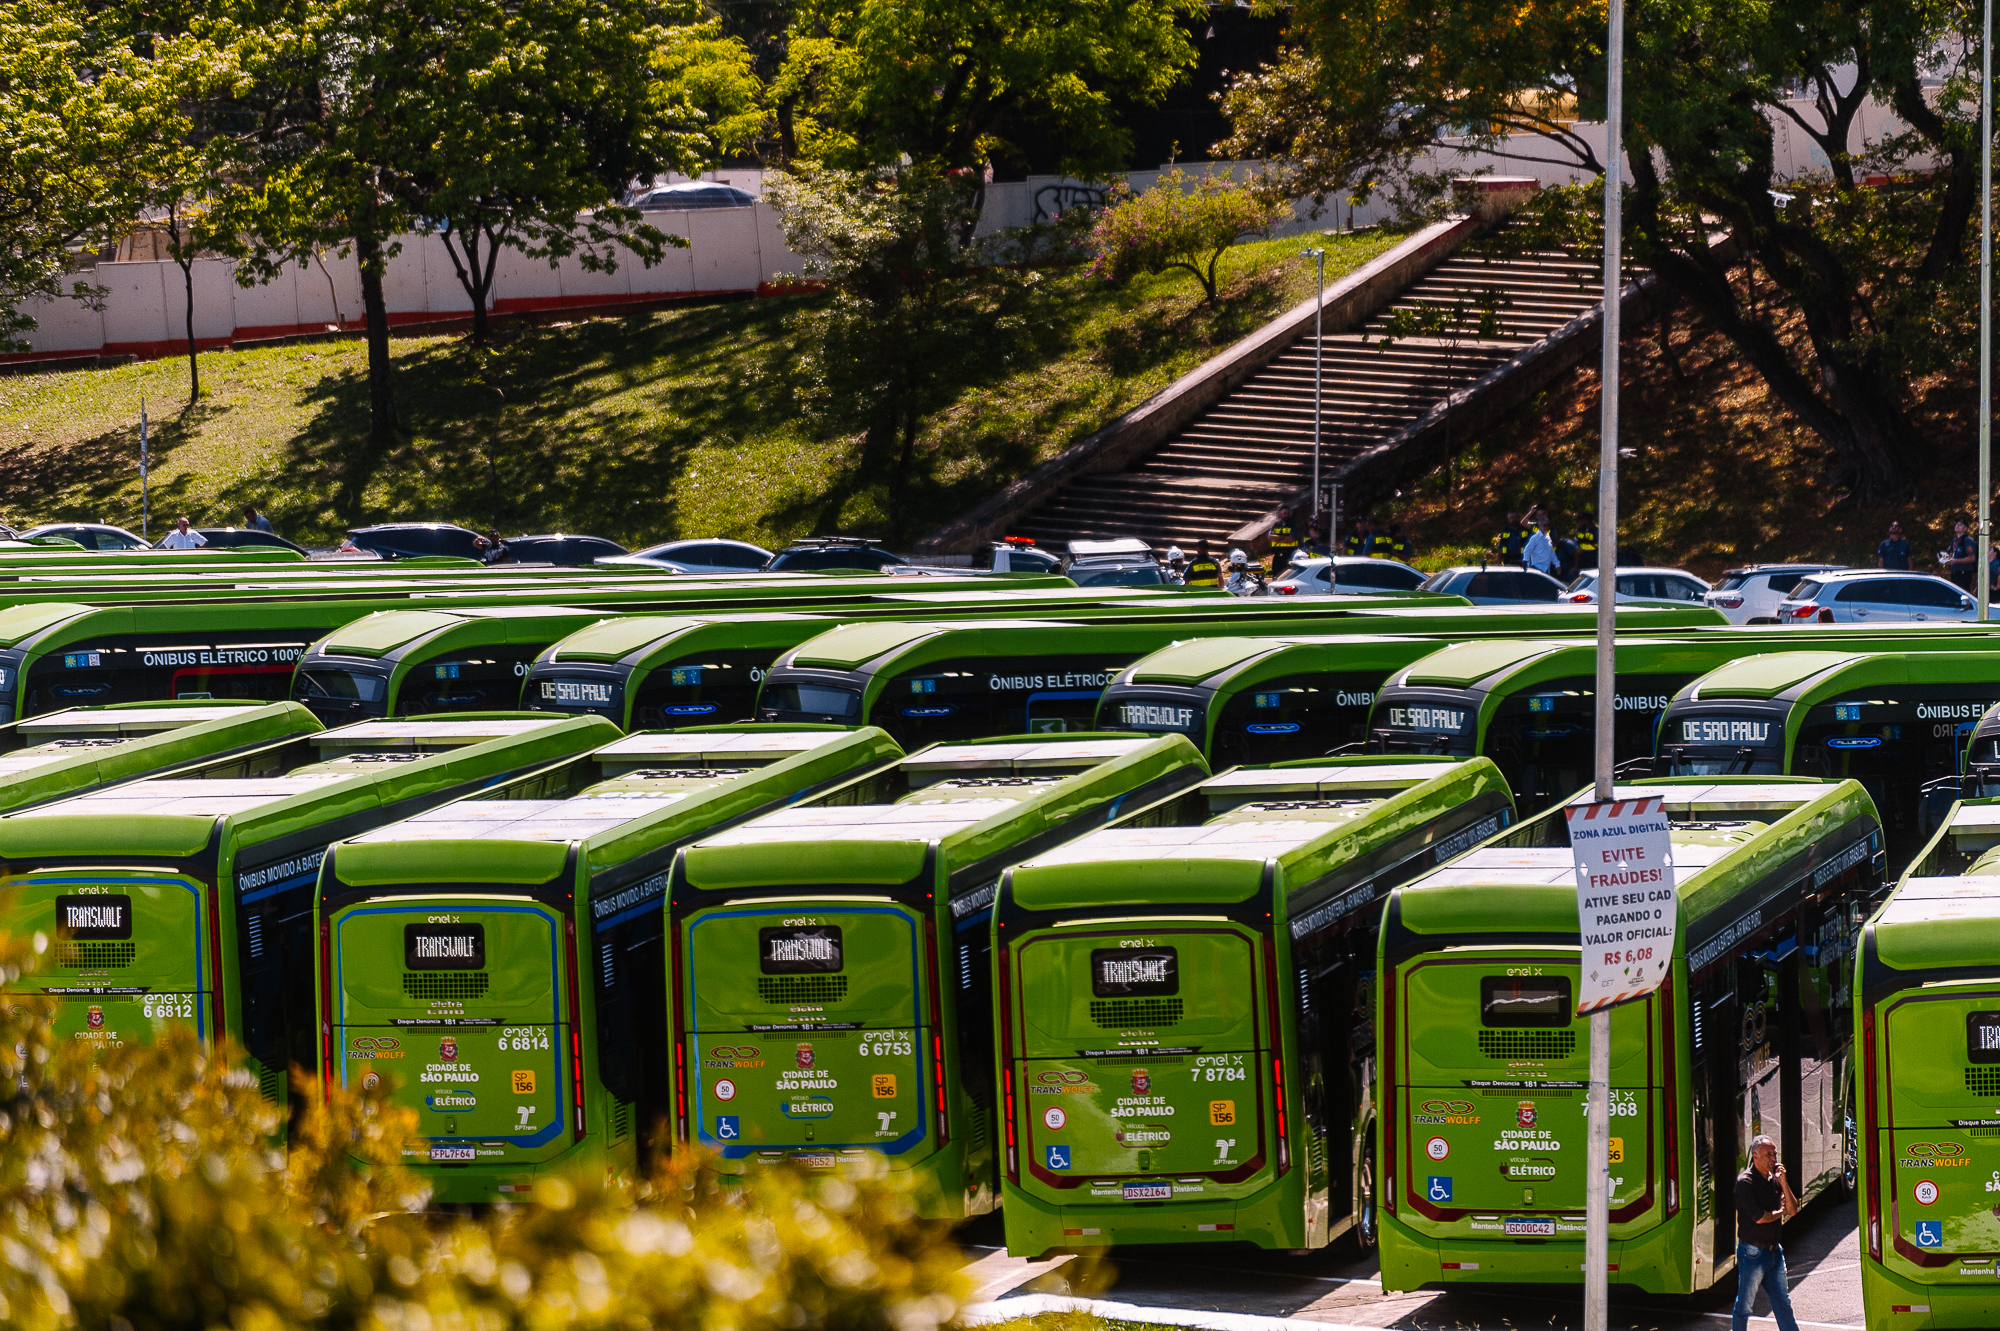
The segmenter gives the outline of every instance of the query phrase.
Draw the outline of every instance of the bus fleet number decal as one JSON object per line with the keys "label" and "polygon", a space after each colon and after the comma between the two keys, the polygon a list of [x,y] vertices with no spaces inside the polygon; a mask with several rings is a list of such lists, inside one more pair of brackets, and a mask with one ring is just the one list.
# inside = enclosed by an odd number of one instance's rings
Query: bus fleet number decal
{"label": "bus fleet number decal", "polygon": [[498,1049],[502,1051],[519,1050],[545,1050],[551,1048],[551,1037],[548,1028],[501,1028],[498,1039]]}

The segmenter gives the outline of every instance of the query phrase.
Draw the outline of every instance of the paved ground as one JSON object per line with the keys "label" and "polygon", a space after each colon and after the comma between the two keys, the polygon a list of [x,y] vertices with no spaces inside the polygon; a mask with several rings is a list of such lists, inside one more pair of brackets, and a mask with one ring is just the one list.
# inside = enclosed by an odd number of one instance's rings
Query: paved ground
{"label": "paved ground", "polygon": [[[1294,1258],[1253,1250],[1121,1249],[1108,1262],[1091,1265],[1078,1259],[1029,1262],[1004,1256],[996,1216],[965,1233],[979,1300],[1027,1293],[1074,1294],[1146,1306],[1247,1314],[1420,1331],[1524,1331],[1528,1328],[1569,1328],[1581,1324],[1580,1292],[1570,1289],[1549,1297],[1514,1286],[1478,1286],[1385,1295],[1379,1285],[1375,1261],[1354,1259],[1342,1243],[1314,1257]],[[1855,1213],[1851,1202],[1820,1199],[1787,1228],[1787,1254],[1793,1305],[1803,1331],[1859,1331],[1862,1321]],[[1699,1298],[1678,1299],[1612,1290],[1610,1325],[1635,1331],[1708,1331],[1728,1324],[1734,1281]],[[1774,1327],[1762,1298],[1752,1327]]]}

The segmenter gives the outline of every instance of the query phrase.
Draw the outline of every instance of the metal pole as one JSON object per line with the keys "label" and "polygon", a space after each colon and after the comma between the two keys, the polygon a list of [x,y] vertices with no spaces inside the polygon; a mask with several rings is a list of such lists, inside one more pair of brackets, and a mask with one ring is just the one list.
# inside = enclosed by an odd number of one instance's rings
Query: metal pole
{"label": "metal pole", "polygon": [[1990,589],[1987,571],[1988,549],[1993,541],[1990,518],[1991,483],[1992,351],[1991,341],[1992,191],[1993,128],[1992,123],[1992,0],[1986,0],[1983,9],[1981,104],[1982,152],[1982,212],[1980,277],[1978,476],[1978,554],[1973,571],[1978,583],[1978,617],[1982,622],[1990,618]]}
{"label": "metal pole", "polygon": [[149,458],[147,416],[144,396],[142,396],[140,442],[141,448],[142,513],[142,538],[149,539]]}
{"label": "metal pole", "polygon": [[[1595,682],[1595,798],[1602,803],[1613,799],[1613,742],[1615,726],[1615,624],[1618,515],[1617,472],[1619,453],[1620,321],[1622,290],[1622,105],[1624,18],[1623,0],[1609,0],[1604,198],[1605,220],[1603,336],[1601,378],[1601,453],[1598,508],[1599,552],[1597,647]],[[1608,1008],[1590,1013],[1586,1161],[1586,1221],[1584,1275],[1584,1331],[1606,1331],[1608,1295],[1609,1124],[1608,1101],[1610,1021]]]}
{"label": "metal pole", "polygon": [[[1322,384],[1323,344],[1321,340],[1325,249],[1320,247],[1309,251],[1316,259],[1316,294],[1314,336],[1315,341],[1313,435],[1312,494],[1312,514],[1314,526],[1318,526],[1321,515],[1320,494],[1322,434]],[[1329,553],[1333,553],[1334,532],[1328,530],[1327,537]]]}

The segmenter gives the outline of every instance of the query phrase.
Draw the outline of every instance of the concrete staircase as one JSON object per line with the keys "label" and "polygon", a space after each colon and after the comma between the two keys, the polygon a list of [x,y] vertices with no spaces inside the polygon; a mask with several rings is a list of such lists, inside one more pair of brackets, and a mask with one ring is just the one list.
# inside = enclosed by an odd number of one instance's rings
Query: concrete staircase
{"label": "concrete staircase", "polygon": [[[1561,254],[1483,255],[1476,241],[1444,259],[1356,329],[1322,337],[1322,478],[1331,479],[1347,464],[1433,414],[1440,403],[1564,328],[1602,302],[1601,270]],[[1074,476],[1006,528],[1050,546],[1076,537],[1126,535],[1188,547],[1203,538],[1220,547],[1263,518],[1280,502],[1310,486],[1313,449],[1314,338],[1308,323],[1305,333],[1149,454],[1117,472]],[[1393,310],[1449,311],[1460,308],[1459,339],[1414,337],[1379,346]],[[1480,303],[1493,303],[1498,333],[1479,338]]]}

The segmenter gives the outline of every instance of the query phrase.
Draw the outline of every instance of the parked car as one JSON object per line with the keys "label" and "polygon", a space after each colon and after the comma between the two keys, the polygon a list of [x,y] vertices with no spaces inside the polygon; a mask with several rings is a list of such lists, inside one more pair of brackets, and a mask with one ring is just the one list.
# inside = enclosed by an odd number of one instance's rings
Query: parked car
{"label": "parked car", "polygon": [[[1672,568],[1620,566],[1617,570],[1617,601],[1664,601],[1682,603],[1704,603],[1711,588],[1710,584],[1686,571]],[[1599,574],[1593,569],[1579,574],[1569,585],[1561,599],[1567,602],[1596,603]]]}
{"label": "parked car", "polygon": [[761,570],[772,557],[772,552],[752,543],[720,538],[669,541],[626,554],[601,557],[599,563],[620,566],[643,564],[663,567],[675,572],[697,574],[740,573]]}
{"label": "parked car", "polygon": [[83,549],[106,551],[150,549],[150,542],[122,528],[106,524],[74,523],[56,523],[42,525],[20,533],[16,539],[29,541],[45,537],[53,537],[74,542]]}
{"label": "parked car", "polygon": [[632,205],[647,211],[706,209],[747,207],[755,204],[756,197],[741,189],[718,181],[689,181],[647,190]]}
{"label": "parked car", "polygon": [[879,571],[909,563],[904,558],[881,549],[867,538],[851,537],[802,538],[773,555],[764,566],[764,571],[795,573],[837,569]]}
{"label": "parked car", "polygon": [[1400,561],[1356,556],[1321,557],[1294,562],[1281,569],[1268,588],[1274,595],[1354,594],[1415,591],[1425,582],[1426,574]]}
{"label": "parked car", "polygon": [[1779,606],[1806,575],[1841,570],[1848,566],[1825,564],[1760,564],[1728,571],[1704,599],[1733,623],[1776,623]]}
{"label": "parked car", "polygon": [[1921,574],[1875,570],[1847,570],[1807,576],[1777,608],[1778,623],[1899,622],[1941,620],[1972,620],[1977,613],[1974,597],[1943,578]]}
{"label": "parked car", "polygon": [[[588,566],[601,558],[622,556],[628,553],[625,547],[605,538],[561,533],[526,535],[501,538],[510,563],[529,563],[565,566]],[[473,557],[482,558],[487,553],[481,549]]]}
{"label": "parked car", "polygon": [[1038,548],[1031,538],[1007,537],[991,543],[991,556],[990,571],[996,573],[1024,573],[1051,574],[1060,572],[1062,563],[1058,556]]}
{"label": "parked car", "polygon": [[1564,593],[1563,584],[1544,573],[1518,566],[1457,566],[1435,572],[1420,585],[1422,591],[1463,597],[1475,604],[1489,605],[1553,603]]}
{"label": "parked car", "polygon": [[450,523],[389,523],[348,530],[341,552],[372,552],[385,559],[428,557],[454,557],[478,560],[483,553],[475,544],[480,538],[476,533]]}
{"label": "parked car", "polygon": [[1080,587],[1133,586],[1159,585],[1169,581],[1150,544],[1137,538],[1071,539],[1061,571]]}
{"label": "parked car", "polygon": [[249,547],[269,547],[293,551],[308,557],[311,553],[304,547],[272,533],[259,530],[230,527],[218,528],[201,527],[196,529],[206,541],[209,548],[230,549]]}

